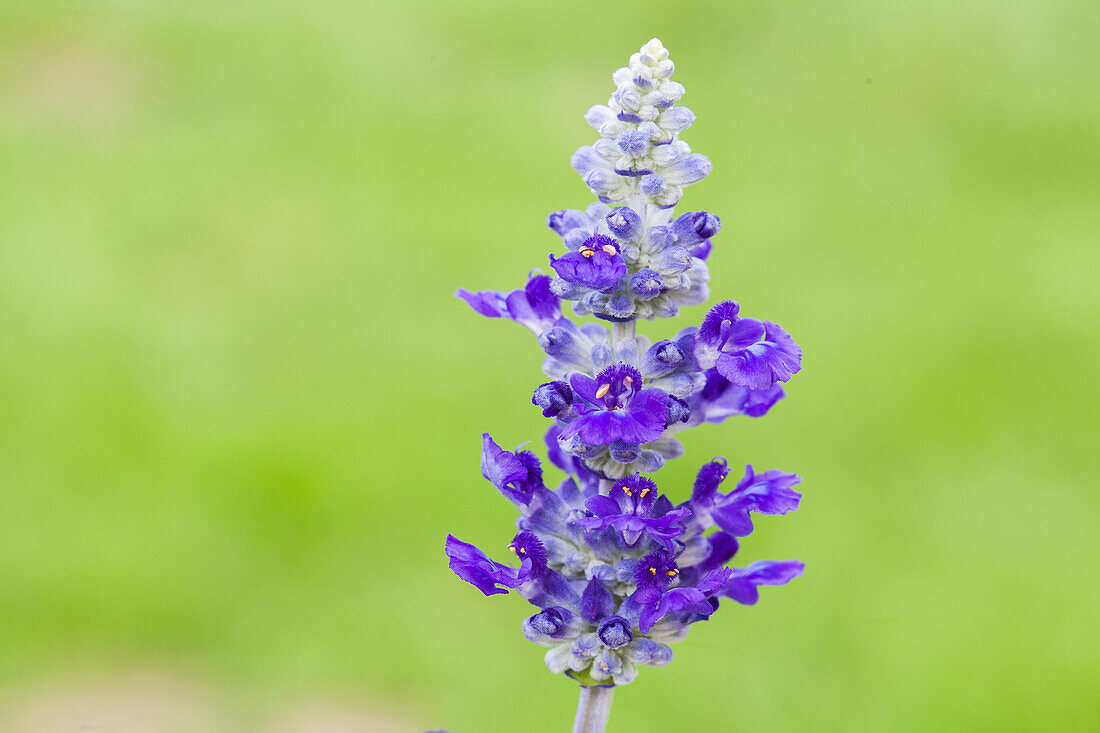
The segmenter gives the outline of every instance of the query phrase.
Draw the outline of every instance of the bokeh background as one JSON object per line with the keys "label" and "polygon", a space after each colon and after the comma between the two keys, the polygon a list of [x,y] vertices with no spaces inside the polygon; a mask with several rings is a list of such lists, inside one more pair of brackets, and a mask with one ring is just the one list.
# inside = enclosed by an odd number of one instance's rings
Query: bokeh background
{"label": "bokeh background", "polygon": [[[655,34],[669,47],[698,123],[683,137],[714,161],[714,174],[687,192],[682,209],[716,211],[724,221],[711,262],[713,293],[784,324],[805,348],[804,368],[772,414],[686,433],[687,454],[655,477],[674,498],[685,496],[696,466],[715,455],[803,474],[804,505],[792,516],[760,520],[743,559],[801,557],[805,577],[694,628],[672,664],[617,692],[610,730],[875,731],[1082,731],[1100,728],[1099,496],[1100,4],[1087,0],[1017,2],[553,3],[423,2],[68,2],[5,0],[0,5],[0,729],[14,733],[76,729],[143,731],[562,731],[572,723],[576,686],[544,671],[540,650],[518,633],[528,607],[516,596],[486,598],[448,573],[441,546],[448,531],[502,553],[515,513],[478,474],[480,433],[488,429],[505,447],[540,438],[545,421],[527,401],[540,376],[538,346],[520,326],[481,319],[450,295],[456,287],[511,289],[559,243],[543,222],[550,210],[587,205],[591,197],[567,163],[572,150],[595,139],[581,115],[611,92],[610,72]],[[660,336],[702,318],[700,306],[647,331]]]}

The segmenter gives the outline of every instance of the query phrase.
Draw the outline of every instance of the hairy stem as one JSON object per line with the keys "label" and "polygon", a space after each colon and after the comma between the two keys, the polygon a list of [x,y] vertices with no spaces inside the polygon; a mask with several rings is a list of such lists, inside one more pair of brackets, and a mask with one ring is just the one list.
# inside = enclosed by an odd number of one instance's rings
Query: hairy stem
{"label": "hairy stem", "polygon": [[612,345],[617,344],[625,340],[634,338],[636,329],[636,320],[631,320],[626,322],[613,322],[612,327]]}
{"label": "hairy stem", "polygon": [[573,733],[604,733],[608,721],[614,688],[610,687],[583,687],[581,690],[573,729]]}

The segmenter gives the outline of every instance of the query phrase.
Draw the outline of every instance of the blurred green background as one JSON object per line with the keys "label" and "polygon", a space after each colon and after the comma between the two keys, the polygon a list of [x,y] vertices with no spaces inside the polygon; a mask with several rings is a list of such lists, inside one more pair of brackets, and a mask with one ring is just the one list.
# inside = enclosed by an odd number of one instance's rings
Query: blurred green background
{"label": "blurred green background", "polygon": [[[58,2],[0,2],[0,729],[23,732],[103,725],[127,730],[566,731],[572,722],[576,686],[549,674],[518,628],[528,606],[516,596],[487,598],[449,574],[441,546],[448,531],[503,556],[515,512],[478,474],[480,432],[488,429],[505,447],[540,438],[545,421],[527,401],[540,376],[538,347],[522,327],[480,318],[450,295],[456,287],[510,289],[559,245],[543,222],[550,211],[591,201],[567,159],[595,137],[581,115],[611,92],[610,72],[654,34],[670,49],[698,122],[683,137],[714,161],[714,174],[688,191],[680,210],[714,210],[724,221],[711,262],[713,299],[736,297],[748,313],[780,321],[805,347],[804,369],[766,420],[737,419],[686,434],[687,455],[656,475],[673,499],[685,497],[696,466],[715,455],[803,474],[804,505],[792,516],[760,520],[742,559],[801,557],[808,573],[751,608],[730,606],[676,648],[676,661],[617,691],[610,730],[865,731],[1071,731],[1100,729],[1098,422],[1100,357],[1100,5],[1090,0],[1011,2],[656,3]],[[699,306],[647,331],[658,336],[702,318]]]}

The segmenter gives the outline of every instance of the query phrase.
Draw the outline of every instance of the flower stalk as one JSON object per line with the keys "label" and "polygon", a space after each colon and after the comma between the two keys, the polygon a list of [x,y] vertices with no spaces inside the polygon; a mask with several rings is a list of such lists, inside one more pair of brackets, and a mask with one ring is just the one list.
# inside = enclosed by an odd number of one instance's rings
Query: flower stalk
{"label": "flower stalk", "polygon": [[595,687],[581,687],[576,715],[573,728],[573,733],[604,733],[609,717],[614,688],[599,686]]}
{"label": "flower stalk", "polygon": [[635,338],[636,328],[636,322],[632,320],[630,321],[613,323],[612,328],[612,345],[617,345],[621,343]]}

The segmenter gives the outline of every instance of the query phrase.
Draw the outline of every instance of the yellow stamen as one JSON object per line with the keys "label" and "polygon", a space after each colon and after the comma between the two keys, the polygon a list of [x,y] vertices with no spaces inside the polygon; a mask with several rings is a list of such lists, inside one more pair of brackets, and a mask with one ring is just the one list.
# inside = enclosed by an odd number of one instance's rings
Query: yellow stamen
{"label": "yellow stamen", "polygon": [[623,492],[629,497],[632,497],[633,495],[631,491],[628,487],[624,486],[625,487],[622,487]]}
{"label": "yellow stamen", "polygon": [[656,575],[656,568],[652,567],[648,568],[648,569],[651,575]]}
{"label": "yellow stamen", "polygon": [[527,552],[526,548],[521,547],[519,550],[519,553],[522,554],[527,554]]}
{"label": "yellow stamen", "polygon": [[674,569],[673,569],[666,571],[666,575],[670,577],[674,577],[678,574],[678,570]]}
{"label": "yellow stamen", "polygon": [[649,491],[649,487],[645,487],[640,491],[639,496],[640,498],[644,498]]}
{"label": "yellow stamen", "polygon": [[632,384],[633,380],[633,378],[629,375],[623,378],[623,382],[624,386],[628,387]]}
{"label": "yellow stamen", "polygon": [[609,391],[611,386],[610,383],[605,383],[599,387],[595,395],[597,399],[603,398]]}
{"label": "yellow stamen", "polygon": [[613,255],[617,254],[615,247],[609,244],[605,244],[601,249],[608,254]]}
{"label": "yellow stamen", "polygon": [[591,258],[595,253],[597,251],[590,247],[583,247],[580,251],[581,255],[587,258]]}
{"label": "yellow stamen", "polygon": [[507,548],[509,552],[516,553],[516,547],[513,545],[509,545]]}

